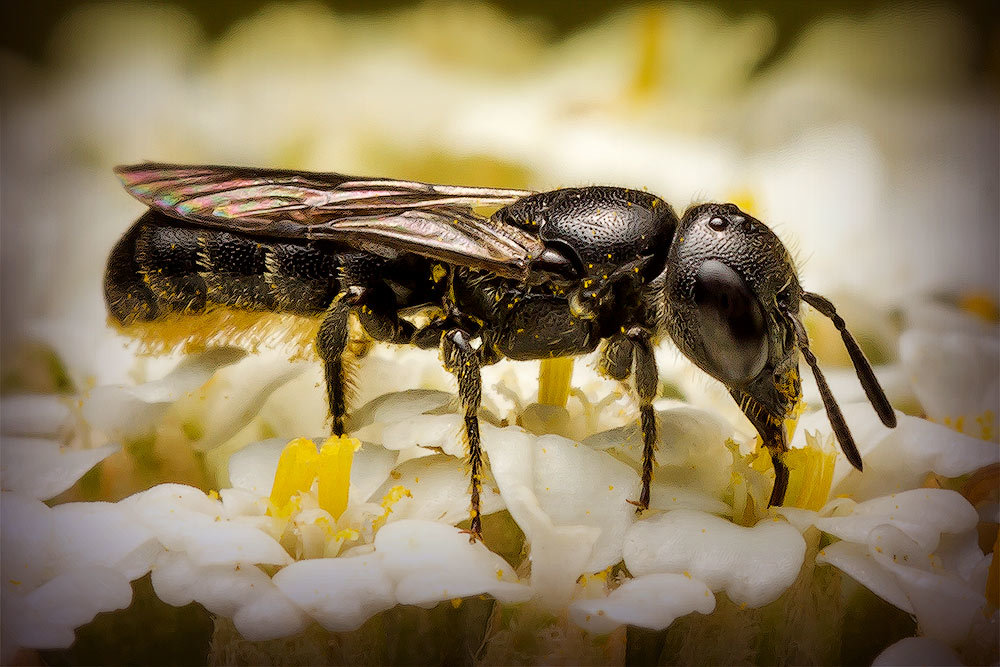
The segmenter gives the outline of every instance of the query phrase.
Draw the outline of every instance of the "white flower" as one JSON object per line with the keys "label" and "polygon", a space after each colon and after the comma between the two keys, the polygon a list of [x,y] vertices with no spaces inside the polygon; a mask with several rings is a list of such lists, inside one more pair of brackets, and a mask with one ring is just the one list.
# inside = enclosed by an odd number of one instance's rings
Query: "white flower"
{"label": "white flower", "polygon": [[67,504],[50,508],[40,501],[20,493],[4,492],[0,501],[0,540],[2,544],[2,610],[5,620],[2,626],[2,661],[10,662],[19,647],[48,648],[66,648],[74,642],[74,629],[90,621],[97,613],[127,607],[131,600],[130,579],[149,571],[157,547],[148,533],[134,530],[128,518],[109,503]]}
{"label": "white flower", "polygon": [[639,497],[639,480],[634,470],[607,455],[554,435],[535,437],[513,427],[497,429],[482,424],[483,446],[489,457],[492,472],[506,506],[531,543],[532,583],[542,604],[560,607],[569,599],[576,581],[581,574],[603,570],[619,561],[625,532],[634,520],[634,511],[627,501]]}
{"label": "white flower", "polygon": [[940,666],[953,666],[960,667],[965,664],[951,648],[939,641],[925,637],[907,637],[896,642],[885,649],[876,657],[872,664],[873,667],[908,667],[917,665]]}
{"label": "white flower", "polygon": [[[933,472],[949,477],[957,477],[1000,461],[1000,449],[994,443],[967,436],[946,427],[918,418],[897,413],[898,425],[894,430],[882,425],[869,404],[865,402],[841,406],[864,461],[864,472],[855,470],[838,449],[831,496],[847,494],[858,500],[873,498],[891,492],[899,492],[921,486],[928,472]],[[802,418],[791,445],[796,448],[805,446],[805,433],[815,431],[830,434],[829,420],[822,410]]]}
{"label": "white flower", "polygon": [[[1000,334],[995,329],[989,334],[975,334],[953,331],[925,331],[914,329],[904,333],[900,340],[900,355],[904,366],[909,374],[921,406],[930,418],[937,422],[952,425],[956,430],[978,438],[996,441],[1000,436],[1000,427],[997,420],[1000,403]],[[956,313],[955,319],[962,317]]]}
{"label": "white flower", "polygon": [[626,581],[606,598],[574,601],[570,606],[570,613],[574,622],[592,632],[599,634],[607,633],[623,625],[629,625],[656,630],[664,629],[670,626],[677,617],[696,611],[703,614],[710,614],[715,607],[715,598],[708,586],[688,574],[650,574]]}
{"label": "white flower", "polygon": [[[352,631],[396,604],[428,606],[482,593],[504,605],[499,619],[550,614],[602,634],[626,624],[664,630],[683,614],[713,612],[716,591],[749,608],[769,604],[812,570],[802,562],[817,528],[834,540],[819,557],[918,619],[920,634],[885,651],[883,662],[928,656],[953,659],[932,636],[963,649],[983,635],[985,577],[991,562],[975,541],[978,522],[997,518],[995,498],[971,505],[952,491],[921,490],[931,472],[945,483],[997,463],[998,328],[911,297],[931,292],[996,300],[995,114],[990,100],[958,75],[964,26],[938,9],[901,19],[878,13],[861,20],[830,20],[807,30],[786,58],[751,77],[774,36],[770,18],[757,14],[733,20],[711,9],[684,7],[632,9],[553,44],[539,30],[483,7],[425,8],[391,13],[374,21],[335,15],[319,7],[274,5],[206,44],[191,16],[160,6],[126,13],[90,6],[67,18],[54,41],[53,73],[5,59],[4,72],[14,83],[4,118],[5,154],[17,168],[4,170],[3,277],[20,279],[5,314],[6,331],[51,345],[82,394],[72,399],[5,395],[2,401],[3,568],[3,639],[3,662],[20,646],[66,647],[76,626],[130,601],[129,581],[151,572],[155,593],[173,605],[197,601],[251,641],[299,635],[314,621],[332,632]],[[895,431],[880,426],[849,368],[827,371],[866,464],[862,474],[828,448],[830,428],[824,412],[803,416],[790,453],[791,478],[785,523],[763,508],[773,479],[767,453],[754,451],[754,431],[726,390],[665,345],[656,352],[662,381],[685,401],[658,400],[659,447],[649,513],[635,518],[641,454],[634,401],[620,385],[597,376],[593,357],[576,362],[571,399],[564,407],[537,398],[538,364],[503,362],[483,370],[482,436],[491,467],[484,474],[482,510],[501,526],[516,521],[529,562],[513,567],[455,527],[468,517],[468,473],[453,381],[434,351],[377,347],[358,363],[349,430],[363,446],[289,439],[328,432],[321,365],[294,363],[251,329],[243,342],[264,354],[211,350],[181,362],[140,360],[104,325],[100,260],[141,207],[120,192],[110,166],[140,159],[282,165],[357,173],[541,188],[599,182],[648,187],[678,207],[697,199],[730,199],[749,188],[748,209],[797,244],[802,280],[807,289],[862,292],[880,314],[861,334],[875,335],[891,363],[876,369],[896,407],[939,423],[901,414]],[[147,487],[169,470],[140,463],[132,450],[141,440],[188,455],[197,471],[184,480],[221,489],[216,495],[182,484],[157,485],[118,502],[45,505],[111,453],[126,450],[99,470],[104,494]],[[805,380],[806,400],[819,407],[815,385]],[[900,334],[890,310],[900,308],[906,330]],[[120,479],[133,463],[137,479]]]}
{"label": "white flower", "polygon": [[975,617],[985,606],[986,573],[994,555],[984,556],[977,544],[976,526],[979,516],[968,501],[955,492],[941,489],[916,489],[857,503],[847,499],[835,500],[818,512],[784,508],[779,510],[803,529],[811,524],[823,531],[841,539],[820,551],[816,562],[834,565],[890,603],[917,617],[922,633],[955,644],[967,640]]}
{"label": "white flower", "polygon": [[630,572],[641,579],[645,574],[662,573],[685,574],[708,585],[714,591],[724,590],[733,602],[757,608],[776,599],[797,579],[807,545],[797,529],[780,520],[764,519],[751,528],[738,526],[725,519],[693,510],[675,510],[636,523],[626,536],[624,558]]}

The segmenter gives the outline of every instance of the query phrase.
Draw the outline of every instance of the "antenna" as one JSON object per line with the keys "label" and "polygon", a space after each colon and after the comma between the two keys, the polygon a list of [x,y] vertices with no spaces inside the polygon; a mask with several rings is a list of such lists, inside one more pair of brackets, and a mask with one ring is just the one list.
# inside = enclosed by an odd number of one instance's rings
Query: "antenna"
{"label": "antenna", "polygon": [[810,349],[808,338],[805,329],[797,315],[790,315],[794,325],[798,346],[806,362],[809,366],[817,383],[824,406],[838,442],[846,457],[853,466],[859,470],[863,470],[862,459],[847,425],[841,410],[834,397],[819,367],[815,356]]}
{"label": "antenna", "polygon": [[850,356],[861,384],[870,402],[883,424],[893,429],[897,424],[896,416],[890,403],[876,377],[871,365],[863,353],[855,339],[847,329],[845,321],[840,317],[832,303],[827,299],[815,293],[803,292],[802,299],[823,315],[832,320],[834,325],[840,333],[846,348]]}

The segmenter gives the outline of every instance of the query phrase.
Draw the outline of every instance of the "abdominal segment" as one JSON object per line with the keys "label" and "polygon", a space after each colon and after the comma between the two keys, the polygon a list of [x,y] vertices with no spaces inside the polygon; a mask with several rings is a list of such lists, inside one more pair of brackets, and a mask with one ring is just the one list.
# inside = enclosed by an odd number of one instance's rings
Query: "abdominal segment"
{"label": "abdominal segment", "polygon": [[336,247],[327,244],[299,241],[261,239],[226,231],[185,226],[166,216],[150,211],[137,221],[112,250],[105,275],[105,296],[112,323],[125,333],[141,340],[146,352],[160,353],[179,347],[188,349],[210,345],[231,344],[255,348],[260,345],[291,344],[302,350],[313,341],[320,318],[338,292]]}

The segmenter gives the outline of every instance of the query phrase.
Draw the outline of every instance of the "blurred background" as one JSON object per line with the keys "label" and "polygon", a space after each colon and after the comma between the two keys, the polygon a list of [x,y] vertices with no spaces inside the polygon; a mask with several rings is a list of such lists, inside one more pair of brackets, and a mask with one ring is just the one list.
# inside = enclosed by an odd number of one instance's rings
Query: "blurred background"
{"label": "blurred background", "polygon": [[889,316],[917,299],[944,298],[996,316],[998,288],[998,118],[999,26],[993,2],[884,3],[859,0],[807,4],[785,0],[631,4],[532,2],[263,2],[92,3],[42,0],[2,3],[0,61],[0,283],[5,383],[23,358],[25,340],[52,346],[78,380],[113,381],[119,373],[108,360],[122,344],[107,333],[100,283],[107,251],[143,208],[124,193],[110,170],[117,164],[146,160],[273,166],[465,184],[539,189],[599,183],[648,188],[679,208],[704,200],[734,200],[772,226],[795,253],[804,285],[846,302],[863,330],[888,326]]}

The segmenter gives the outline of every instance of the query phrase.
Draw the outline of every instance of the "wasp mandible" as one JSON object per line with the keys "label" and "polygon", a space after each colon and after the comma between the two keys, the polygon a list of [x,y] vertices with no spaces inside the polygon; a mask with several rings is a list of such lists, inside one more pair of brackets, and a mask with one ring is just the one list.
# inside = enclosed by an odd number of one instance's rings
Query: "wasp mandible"
{"label": "wasp mandible", "polygon": [[[218,332],[215,327],[249,327],[272,314],[289,314],[317,324],[309,331],[323,365],[333,434],[343,434],[346,411],[344,362],[352,315],[370,340],[440,350],[445,367],[456,377],[471,471],[471,539],[481,535],[480,490],[483,464],[478,417],[482,367],[504,358],[524,360],[581,355],[600,348],[600,371],[630,386],[638,403],[643,444],[640,510],[648,507],[658,431],[653,406],[659,382],[653,348],[667,337],[695,364],[725,385],[758,432],[774,461],[775,481],[769,505],[781,505],[788,481],[785,422],[800,399],[799,353],[813,372],[836,438],[849,461],[860,470],[863,464],[846,422],[813,355],[799,312],[802,301],[834,321],[870,401],[884,425],[895,427],[896,417],[867,359],[830,301],[801,287],[789,253],[768,227],[733,204],[697,204],[678,217],[668,203],[647,192],[608,186],[565,188],[546,192],[453,186],[322,173],[219,166],[188,166],[149,163],[115,169],[126,189],[149,208],[112,249],[105,276],[105,298],[112,321],[122,330],[165,348],[197,338],[238,335],[240,331]],[[476,213],[477,206],[497,209],[488,217]]]}

